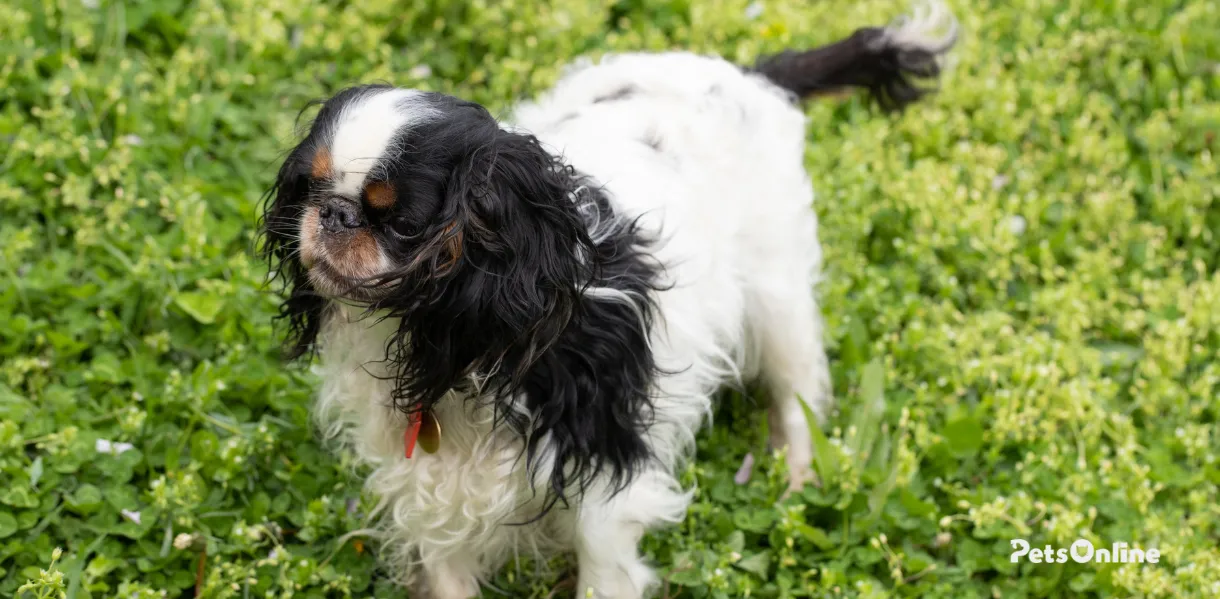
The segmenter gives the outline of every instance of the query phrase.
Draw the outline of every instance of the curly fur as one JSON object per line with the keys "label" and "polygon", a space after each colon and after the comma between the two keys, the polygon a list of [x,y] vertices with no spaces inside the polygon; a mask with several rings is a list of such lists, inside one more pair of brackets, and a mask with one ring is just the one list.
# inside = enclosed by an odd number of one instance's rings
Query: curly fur
{"label": "curly fur", "polygon": [[[890,108],[915,100],[907,76],[928,74],[951,40],[921,36],[909,26],[866,30],[847,42],[763,62],[748,71],[718,59],[681,53],[620,55],[570,71],[544,98],[518,107],[512,126],[499,123],[481,106],[444,95],[380,86],[353,87],[324,102],[305,139],[286,159],[267,197],[263,219],[264,246],[288,292],[280,313],[288,326],[287,352],[294,357],[317,351],[322,383],[314,413],[321,429],[371,469],[366,486],[379,498],[377,530],[391,574],[436,599],[473,598],[480,582],[517,554],[574,550],[580,562],[579,596],[638,599],[652,588],[656,578],[638,554],[637,541],[651,527],[680,521],[691,497],[674,476],[710,412],[711,396],[723,385],[759,378],[769,389],[771,443],[786,447],[794,487],[809,479],[812,451],[803,405],[823,416],[832,402],[820,321],[812,292],[821,265],[811,185],[802,165],[805,121],[791,97],[846,84],[871,89]],[[411,413],[432,411],[444,430],[440,451],[404,458],[402,436]]]}

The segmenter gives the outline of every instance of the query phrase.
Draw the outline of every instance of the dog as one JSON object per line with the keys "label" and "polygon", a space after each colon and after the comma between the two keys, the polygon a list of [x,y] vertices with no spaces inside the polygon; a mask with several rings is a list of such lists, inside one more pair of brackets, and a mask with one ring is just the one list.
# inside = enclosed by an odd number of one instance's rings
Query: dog
{"label": "dog", "polygon": [[514,556],[575,552],[579,598],[636,599],[652,591],[657,578],[636,547],[645,531],[682,520],[693,495],[674,476],[710,415],[711,398],[721,386],[757,380],[767,389],[770,444],[785,453],[793,489],[811,480],[812,446],[806,409],[822,420],[833,405],[819,309],[814,294],[822,261],[810,179],[803,165],[806,121],[799,104],[805,98],[852,88],[865,88],[883,110],[900,110],[929,91],[911,78],[936,76],[958,30],[952,15],[937,6],[888,27],[866,27],[831,45],[764,58],[748,68],[690,53],[622,54],[574,65],[551,90],[501,123],[480,105],[447,95],[379,85],[352,86],[323,102],[304,139],[287,155],[267,196],[261,221],[262,249],[285,288],[281,310],[290,358],[317,354],[321,386],[314,413],[324,436],[338,442],[369,470],[387,571],[399,582],[432,599],[465,599],[478,595],[481,583]]}

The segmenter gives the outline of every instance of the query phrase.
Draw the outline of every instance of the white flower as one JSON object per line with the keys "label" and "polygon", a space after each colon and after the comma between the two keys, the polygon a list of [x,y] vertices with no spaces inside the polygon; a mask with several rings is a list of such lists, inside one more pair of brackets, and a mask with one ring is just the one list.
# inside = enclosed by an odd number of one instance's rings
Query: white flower
{"label": "white flower", "polygon": [[426,64],[420,64],[410,69],[409,74],[412,78],[421,79],[431,76],[432,70],[430,66]]}
{"label": "white flower", "polygon": [[124,509],[125,510],[121,510],[121,515],[125,518],[137,525],[141,523],[141,516],[140,512],[128,510]]}
{"label": "white flower", "polygon": [[81,0],[81,4],[86,8],[90,9],[94,9],[98,8],[100,3],[99,0]]}
{"label": "white flower", "polygon": [[1023,234],[1026,231],[1027,225],[1026,219],[1019,215],[1014,215],[1009,217],[1008,222],[1009,229],[1013,234],[1018,236]]}
{"label": "white flower", "polygon": [[764,7],[761,1],[754,1],[746,7],[744,15],[747,20],[754,20],[761,16],[764,11]]}
{"label": "white flower", "polygon": [[173,545],[176,548],[180,550],[184,550],[188,548],[193,544],[194,538],[193,534],[181,533],[174,538]]}
{"label": "white flower", "polygon": [[[128,134],[122,138],[125,143],[132,146],[139,146],[143,144],[143,140],[140,136],[133,134]],[[139,395],[138,392],[133,395]]]}
{"label": "white flower", "polygon": [[114,442],[104,439],[97,439],[95,443],[95,450],[100,453],[108,453],[118,455],[135,448],[132,444],[123,442]]}

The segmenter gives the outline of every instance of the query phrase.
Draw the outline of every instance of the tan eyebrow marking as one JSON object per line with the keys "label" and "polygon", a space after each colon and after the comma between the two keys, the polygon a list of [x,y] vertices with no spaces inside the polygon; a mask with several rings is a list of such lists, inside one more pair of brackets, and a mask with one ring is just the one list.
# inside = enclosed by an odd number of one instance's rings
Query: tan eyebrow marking
{"label": "tan eyebrow marking", "polygon": [[396,201],[396,197],[393,187],[389,182],[383,181],[376,181],[369,184],[365,190],[366,198],[369,205],[373,208],[379,210],[385,210],[393,207]]}
{"label": "tan eyebrow marking", "polygon": [[311,166],[311,174],[313,178],[318,179],[330,177],[332,173],[332,161],[330,152],[327,148],[321,147],[315,152]]}

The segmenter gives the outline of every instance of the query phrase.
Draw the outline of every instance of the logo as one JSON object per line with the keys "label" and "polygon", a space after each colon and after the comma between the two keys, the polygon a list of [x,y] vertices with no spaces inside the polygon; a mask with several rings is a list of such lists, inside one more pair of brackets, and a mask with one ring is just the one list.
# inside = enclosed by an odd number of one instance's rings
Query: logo
{"label": "logo", "polygon": [[1070,560],[1079,563],[1157,564],[1161,556],[1159,550],[1154,548],[1146,550],[1121,542],[1113,543],[1110,548],[1095,548],[1091,542],[1085,539],[1079,539],[1072,543],[1069,548],[1056,548],[1050,545],[1040,548],[1032,548],[1029,542],[1023,539],[1014,539],[1009,542],[1014,550],[1010,557],[1011,563],[1019,563],[1024,557],[1031,563],[1066,563]]}

